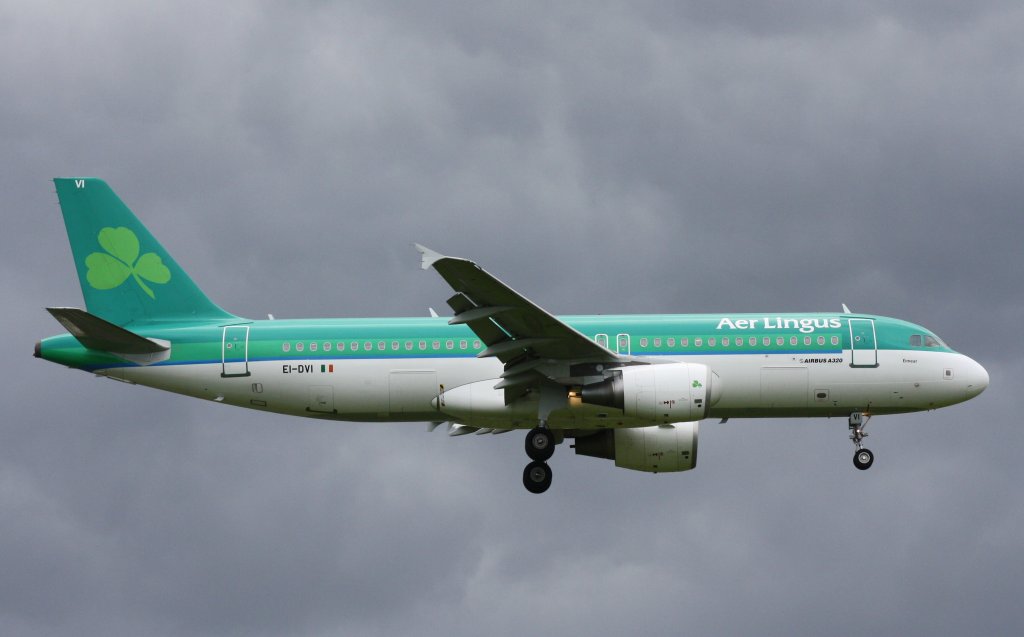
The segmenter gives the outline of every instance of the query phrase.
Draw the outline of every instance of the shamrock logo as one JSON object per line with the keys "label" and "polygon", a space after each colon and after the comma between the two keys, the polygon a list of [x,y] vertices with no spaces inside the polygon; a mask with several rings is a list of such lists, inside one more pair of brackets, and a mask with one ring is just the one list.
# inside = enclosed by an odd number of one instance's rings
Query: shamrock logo
{"label": "shamrock logo", "polygon": [[699,380],[694,380],[692,383],[692,387],[695,388],[701,388],[702,386],[702,382],[701,384]]}
{"label": "shamrock logo", "polygon": [[107,290],[120,286],[131,276],[149,297],[155,299],[155,294],[142,279],[157,284],[165,284],[170,281],[171,273],[156,253],[149,252],[139,256],[139,240],[133,231],[125,227],[105,227],[98,233],[98,242],[107,253],[93,252],[84,260],[87,267],[87,280],[94,289]]}

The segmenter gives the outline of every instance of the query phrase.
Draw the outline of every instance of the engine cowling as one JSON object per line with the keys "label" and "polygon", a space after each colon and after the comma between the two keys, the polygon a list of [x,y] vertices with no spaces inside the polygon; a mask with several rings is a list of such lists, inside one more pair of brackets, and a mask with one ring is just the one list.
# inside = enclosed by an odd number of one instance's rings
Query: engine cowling
{"label": "engine cowling", "polygon": [[671,363],[671,364],[631,366],[612,371],[613,375],[601,382],[584,386],[581,392],[582,403],[606,406],[622,410],[626,416],[661,424],[668,424],[700,420],[706,416],[710,406],[717,402],[721,392],[719,377],[705,365],[694,363]]}
{"label": "engine cowling", "polygon": [[577,438],[574,445],[576,454],[614,460],[617,467],[653,473],[687,471],[696,466],[699,422],[687,422],[674,425],[670,425],[610,430],[603,430],[594,434]]}

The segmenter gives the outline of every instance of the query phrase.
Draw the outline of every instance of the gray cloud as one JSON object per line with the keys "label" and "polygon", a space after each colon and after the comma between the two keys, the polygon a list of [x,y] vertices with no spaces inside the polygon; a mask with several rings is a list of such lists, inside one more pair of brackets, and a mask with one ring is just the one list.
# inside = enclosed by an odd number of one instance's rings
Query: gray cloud
{"label": "gray cloud", "polygon": [[[1021,628],[1022,503],[1012,379],[1021,377],[1020,183],[1024,12],[1012,3],[757,3],[719,2],[531,5],[323,3],[0,5],[0,109],[5,205],[0,294],[7,300],[0,455],[0,632],[7,634],[523,634],[709,633],[812,634],[847,632],[853,625],[881,635],[1006,634]],[[844,422],[834,420],[703,423],[698,471],[679,475],[643,476],[559,449],[554,488],[540,499],[522,491],[520,436],[448,438],[421,425],[328,424],[234,410],[101,380],[29,359],[32,342],[60,330],[41,308],[81,303],[50,177],[82,174],[105,177],[211,296],[233,312],[256,317],[422,315],[430,305],[442,312],[449,290],[433,273],[420,272],[412,241],[476,260],[545,307],[559,313],[827,310],[840,304],[923,323],[989,368],[993,386],[976,401],[937,412],[875,419],[870,429],[878,463],[863,476],[851,469]]]}

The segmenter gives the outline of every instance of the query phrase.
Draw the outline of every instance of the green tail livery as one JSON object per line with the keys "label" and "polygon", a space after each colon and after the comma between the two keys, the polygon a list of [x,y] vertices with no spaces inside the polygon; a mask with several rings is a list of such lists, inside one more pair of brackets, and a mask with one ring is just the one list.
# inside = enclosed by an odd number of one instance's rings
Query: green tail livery
{"label": "green tail livery", "polygon": [[800,313],[554,316],[471,261],[442,255],[419,245],[422,269],[434,269],[453,289],[451,317],[348,319],[249,320],[230,314],[212,302],[103,180],[71,177],[54,180],[86,306],[47,308],[68,333],[43,339],[35,345],[36,357],[104,376],[229,405],[297,416],[344,421],[429,422],[431,430],[446,422],[450,436],[526,430],[523,484],[533,494],[548,490],[553,476],[549,462],[558,444],[571,437],[575,454],[611,460],[619,467],[648,472],[680,472],[695,468],[700,421],[716,418],[837,417],[846,419],[855,451],[852,463],[862,471],[874,463],[874,454],[862,445],[871,416],[930,410],[967,401],[986,389],[990,376],[975,360],[953,350],[927,328],[899,319],[850,312]]}
{"label": "green tail livery", "polygon": [[223,320],[233,318],[211,302],[111,189],[100,179],[55,179],[59,201],[88,311],[118,325],[174,320],[182,321]]}

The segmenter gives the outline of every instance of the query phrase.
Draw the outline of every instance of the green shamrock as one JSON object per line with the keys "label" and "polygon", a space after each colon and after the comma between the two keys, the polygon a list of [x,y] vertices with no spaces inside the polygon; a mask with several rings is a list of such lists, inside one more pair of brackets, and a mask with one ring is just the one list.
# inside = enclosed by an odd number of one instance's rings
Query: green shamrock
{"label": "green shamrock", "polygon": [[699,380],[694,380],[692,383],[692,387],[695,388],[700,388],[703,386],[702,385]]}
{"label": "green shamrock", "polygon": [[84,260],[88,269],[87,280],[93,288],[103,290],[113,289],[121,285],[131,276],[149,297],[155,299],[155,293],[144,283],[143,279],[155,284],[164,284],[170,281],[171,273],[157,254],[149,252],[139,256],[139,241],[134,232],[126,227],[105,227],[98,233],[98,242],[107,253],[93,252]]}

